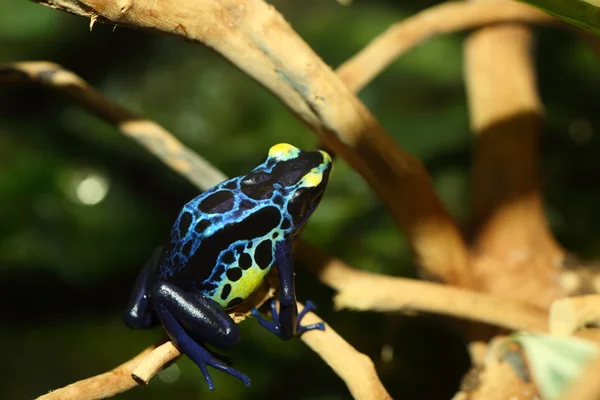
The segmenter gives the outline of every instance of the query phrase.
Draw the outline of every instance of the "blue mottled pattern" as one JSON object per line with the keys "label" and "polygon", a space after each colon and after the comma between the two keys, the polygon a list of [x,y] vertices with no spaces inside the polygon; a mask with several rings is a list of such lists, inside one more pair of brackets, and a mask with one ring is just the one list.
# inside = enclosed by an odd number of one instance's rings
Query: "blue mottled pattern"
{"label": "blue mottled pattern", "polygon": [[[331,168],[331,160],[325,152],[302,152],[291,145],[277,145],[272,148],[267,159],[248,174],[224,181],[193,199],[182,208],[171,231],[170,241],[158,265],[158,279],[178,284],[212,299],[226,308],[231,308],[243,301],[258,288],[274,263],[276,243],[290,239],[313,211],[309,209],[299,216],[290,203],[299,191],[317,188]],[[307,157],[305,162],[298,157]]]}

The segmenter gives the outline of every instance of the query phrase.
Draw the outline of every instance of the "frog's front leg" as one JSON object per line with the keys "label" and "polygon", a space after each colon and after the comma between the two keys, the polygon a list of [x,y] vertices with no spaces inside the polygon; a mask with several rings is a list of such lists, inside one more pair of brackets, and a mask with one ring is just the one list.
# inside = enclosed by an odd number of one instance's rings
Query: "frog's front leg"
{"label": "frog's front leg", "polygon": [[324,330],[326,326],[322,323],[313,324],[305,326],[301,325],[301,320],[306,313],[316,308],[312,302],[308,301],[299,316],[298,313],[295,293],[294,272],[294,266],[292,252],[292,245],[291,241],[284,241],[276,243],[275,254],[275,260],[279,275],[280,285],[280,293],[279,297],[280,309],[278,313],[276,306],[275,299],[271,299],[271,310],[273,322],[266,320],[260,315],[256,309],[252,309],[252,313],[257,319],[259,324],[284,340],[287,340],[294,336],[302,333],[306,331],[315,329]]}
{"label": "frog's front leg", "polygon": [[170,283],[158,282],[153,291],[152,296],[157,314],[169,336],[178,349],[185,354],[197,364],[204,376],[210,389],[214,390],[214,384],[207,370],[207,365],[227,373],[243,381],[246,386],[250,386],[250,379],[243,374],[220,361],[208,350],[203,345],[208,344],[224,349],[228,349],[234,346],[239,340],[239,329],[235,323],[217,302],[199,294],[187,292]]}
{"label": "frog's front leg", "polygon": [[158,246],[137,277],[127,308],[125,316],[125,322],[129,327],[137,329],[145,329],[157,325],[159,322],[151,304],[150,298],[157,264],[162,252],[163,246]]}

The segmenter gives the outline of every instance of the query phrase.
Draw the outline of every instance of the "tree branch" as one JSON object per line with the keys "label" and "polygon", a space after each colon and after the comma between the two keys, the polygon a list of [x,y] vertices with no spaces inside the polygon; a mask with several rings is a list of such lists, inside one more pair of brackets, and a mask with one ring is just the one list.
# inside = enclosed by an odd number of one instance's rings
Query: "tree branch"
{"label": "tree branch", "polygon": [[342,64],[337,70],[338,75],[352,91],[359,92],[371,81],[400,56],[424,41],[436,35],[470,29],[501,22],[550,23],[558,20],[530,6],[512,1],[498,0],[493,1],[471,2],[466,1],[454,2],[445,2],[431,7],[393,25],[374,39],[354,56]]}
{"label": "tree branch", "polygon": [[527,330],[544,332],[548,330],[547,316],[544,310],[523,302],[445,285],[387,276],[354,269],[339,260],[306,245],[299,244],[300,248],[296,255],[299,260],[306,262],[306,266],[316,274],[322,282],[338,291],[334,299],[335,308],[343,308],[387,312],[414,310],[439,314],[468,319],[513,330]]}
{"label": "tree branch", "polygon": [[552,237],[544,213],[539,179],[540,171],[539,141],[541,128],[542,105],[537,92],[531,45],[533,35],[525,25],[503,24],[483,28],[471,34],[465,43],[465,75],[472,129],[476,139],[473,173],[474,245],[472,262],[477,288],[485,292],[522,300],[547,309],[552,301],[565,294],[559,283],[560,267],[566,254]]}

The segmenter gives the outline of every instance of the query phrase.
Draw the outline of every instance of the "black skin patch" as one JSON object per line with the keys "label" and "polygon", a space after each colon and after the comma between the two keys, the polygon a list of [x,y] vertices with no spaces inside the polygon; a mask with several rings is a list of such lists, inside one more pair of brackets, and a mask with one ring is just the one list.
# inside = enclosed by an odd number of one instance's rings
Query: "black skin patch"
{"label": "black skin patch", "polygon": [[192,241],[190,240],[188,240],[183,246],[181,251],[183,255],[187,256],[190,254],[192,246]]}
{"label": "black skin patch", "polygon": [[233,253],[233,252],[230,251],[226,253],[221,257],[222,262],[223,262],[226,264],[231,264],[235,261],[235,257]]}
{"label": "black skin patch", "polygon": [[241,210],[247,210],[251,209],[255,207],[255,204],[250,201],[246,199],[245,199],[241,201],[238,208]]}
{"label": "black skin patch", "polygon": [[257,210],[242,221],[230,224],[224,227],[213,234],[202,239],[194,254],[189,259],[186,267],[178,271],[171,282],[188,280],[198,282],[203,282],[209,278],[214,272],[213,276],[218,277],[225,271],[219,268],[224,268],[222,264],[216,268],[218,258],[221,253],[229,248],[230,244],[240,241],[249,241],[258,237],[263,237],[271,232],[271,230],[278,226],[281,216],[280,211],[275,207],[270,206]]}
{"label": "black skin patch", "polygon": [[242,276],[243,274],[241,269],[239,268],[230,268],[226,271],[226,275],[229,280],[233,282],[235,282],[239,280]]}
{"label": "black skin patch", "polygon": [[224,286],[220,296],[222,300],[228,299],[227,298],[231,292],[232,288],[230,284],[228,284],[224,285]]}
{"label": "black skin patch", "polygon": [[274,232],[272,236],[273,239],[276,239],[279,235],[279,233],[278,232]]}
{"label": "black skin patch", "polygon": [[273,203],[279,206],[283,206],[284,202],[284,201],[283,197],[279,196],[278,196],[273,199]]}
{"label": "black skin patch", "polygon": [[233,299],[227,304],[226,308],[232,308],[242,303],[243,301],[243,299],[239,297]]}
{"label": "black skin patch", "polygon": [[194,229],[197,233],[202,234],[210,225],[210,221],[206,220],[201,220],[197,222]]}
{"label": "black skin patch", "polygon": [[192,215],[188,212],[184,212],[180,217],[179,227],[178,227],[181,238],[182,237],[186,234],[191,224],[192,220]]}
{"label": "black skin patch", "polygon": [[269,199],[273,195],[274,189],[273,187],[269,185],[265,186],[261,185],[254,185],[248,186],[243,184],[242,182],[241,187],[242,193],[249,198],[256,200],[262,200]]}
{"label": "black skin patch", "polygon": [[246,253],[242,253],[240,257],[238,263],[239,267],[244,270],[245,270],[249,269],[252,265],[252,259],[250,255]]}
{"label": "black skin patch", "polygon": [[236,180],[231,180],[223,185],[223,187],[224,189],[233,190],[237,189],[237,185]]}
{"label": "black skin patch", "polygon": [[290,223],[289,219],[284,219],[281,224],[281,229],[285,230],[290,228],[291,227],[291,223]]}
{"label": "black skin patch", "polygon": [[226,190],[219,190],[206,198],[202,200],[198,206],[198,209],[203,212],[209,214],[219,214],[227,212],[233,209],[234,203],[235,205],[233,192]]}
{"label": "black skin patch", "polygon": [[259,267],[263,270],[267,268],[271,265],[272,259],[272,242],[269,240],[263,240],[257,247],[255,251],[255,260]]}

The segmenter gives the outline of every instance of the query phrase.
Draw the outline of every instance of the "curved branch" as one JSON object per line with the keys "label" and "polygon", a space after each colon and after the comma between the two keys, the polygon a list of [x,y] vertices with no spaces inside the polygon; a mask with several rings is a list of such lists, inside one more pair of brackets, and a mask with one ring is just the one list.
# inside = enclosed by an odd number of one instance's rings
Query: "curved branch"
{"label": "curved branch", "polygon": [[336,70],[339,76],[352,91],[359,92],[372,80],[400,56],[424,41],[436,35],[470,29],[490,24],[503,22],[550,23],[558,20],[530,6],[512,1],[498,0],[491,1],[471,2],[462,1],[458,2],[445,2],[431,7],[393,25],[374,39],[354,56],[345,62]]}
{"label": "curved branch", "polygon": [[418,281],[411,279],[392,277],[354,269],[337,259],[301,243],[301,248],[296,254],[299,259],[305,261],[309,269],[313,270],[322,282],[338,291],[334,301],[335,307],[385,312],[415,310],[468,319],[513,330],[526,330],[544,332],[548,330],[547,316],[544,310],[522,302],[441,284]]}
{"label": "curved branch", "polygon": [[135,141],[176,172],[184,176],[194,185],[205,190],[226,179],[225,175],[201,157],[185,146],[164,128],[155,122],[138,116],[125,108],[107,99],[97,90],[75,74],[54,63],[43,61],[35,62],[22,62],[0,66],[0,84],[33,82],[54,89],[68,96],[94,115],[117,127],[121,133]]}

